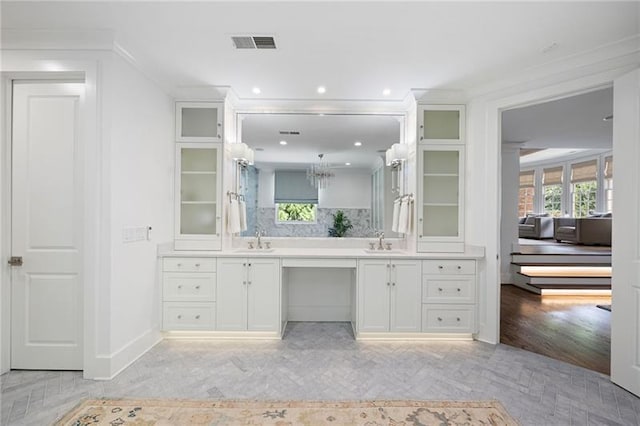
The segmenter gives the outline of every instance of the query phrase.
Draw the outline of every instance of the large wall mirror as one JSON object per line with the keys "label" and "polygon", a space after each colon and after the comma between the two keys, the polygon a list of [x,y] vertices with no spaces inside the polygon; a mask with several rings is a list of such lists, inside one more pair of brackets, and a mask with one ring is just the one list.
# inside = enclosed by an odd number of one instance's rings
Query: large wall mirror
{"label": "large wall mirror", "polygon": [[[242,174],[241,188],[247,207],[247,229],[242,236],[253,236],[259,230],[272,237],[373,237],[377,231],[383,231],[387,237],[396,237],[391,224],[394,198],[399,194],[391,187],[398,185],[391,181],[398,178],[385,163],[385,151],[393,144],[401,140],[404,116],[400,115],[276,113],[238,114],[238,138],[255,150],[255,163]],[[343,215],[343,226],[335,222],[340,210]]]}

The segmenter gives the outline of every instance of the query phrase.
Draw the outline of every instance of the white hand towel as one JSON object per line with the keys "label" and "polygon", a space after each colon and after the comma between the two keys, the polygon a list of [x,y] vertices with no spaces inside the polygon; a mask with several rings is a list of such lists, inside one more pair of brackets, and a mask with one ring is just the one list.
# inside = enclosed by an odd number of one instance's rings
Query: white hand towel
{"label": "white hand towel", "polygon": [[244,200],[239,200],[239,209],[240,227],[240,231],[246,231],[247,229],[247,221],[246,204]]}
{"label": "white hand towel", "polygon": [[397,232],[403,234],[407,232],[408,217],[409,205],[410,204],[408,199],[406,199],[401,202],[399,215]]}
{"label": "white hand towel", "polygon": [[398,232],[398,224],[401,200],[402,199],[396,199],[394,202],[393,208],[392,223],[392,231],[394,232]]}
{"label": "white hand towel", "polygon": [[412,198],[408,198],[407,202],[408,206],[407,221],[407,225],[405,234],[408,235],[412,234],[413,230],[414,207],[414,201]]}
{"label": "white hand towel", "polygon": [[239,205],[237,199],[231,199],[229,206],[228,225],[229,223],[229,232],[233,234],[241,232],[240,223]]}

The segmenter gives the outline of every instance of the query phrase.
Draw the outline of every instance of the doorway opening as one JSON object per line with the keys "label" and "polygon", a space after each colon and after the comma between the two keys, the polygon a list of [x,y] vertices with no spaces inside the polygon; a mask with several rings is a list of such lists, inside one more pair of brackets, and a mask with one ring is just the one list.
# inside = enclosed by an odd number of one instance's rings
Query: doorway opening
{"label": "doorway opening", "polygon": [[611,236],[613,185],[612,117],[613,88],[605,87],[570,97],[502,111],[502,170],[501,281],[500,342],[609,374],[611,345],[610,312],[597,306],[611,309]]}

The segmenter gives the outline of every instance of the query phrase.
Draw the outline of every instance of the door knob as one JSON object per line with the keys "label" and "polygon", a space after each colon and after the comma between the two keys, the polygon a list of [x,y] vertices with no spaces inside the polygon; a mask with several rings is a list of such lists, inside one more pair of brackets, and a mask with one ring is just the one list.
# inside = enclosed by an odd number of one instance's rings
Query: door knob
{"label": "door knob", "polygon": [[14,266],[22,266],[23,264],[23,260],[22,256],[13,256],[9,259],[8,263],[9,265]]}

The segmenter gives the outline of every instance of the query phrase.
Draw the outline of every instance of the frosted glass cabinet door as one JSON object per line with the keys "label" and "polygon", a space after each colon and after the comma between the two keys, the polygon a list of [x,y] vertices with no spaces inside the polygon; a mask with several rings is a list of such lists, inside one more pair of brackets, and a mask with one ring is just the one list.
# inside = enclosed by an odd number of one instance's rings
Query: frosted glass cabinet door
{"label": "frosted glass cabinet door", "polygon": [[461,251],[463,244],[463,235],[464,165],[464,147],[460,145],[430,145],[421,147],[419,156],[420,182],[420,203],[418,207],[418,251],[425,251],[440,250],[445,251]]}
{"label": "frosted glass cabinet door", "polygon": [[465,136],[464,132],[465,128],[465,107],[462,105],[424,105],[419,107],[418,119],[419,131],[419,141],[422,143],[464,143]]}
{"label": "frosted glass cabinet door", "polygon": [[222,142],[222,136],[223,104],[211,102],[176,102],[176,140],[183,142]]}
{"label": "frosted glass cabinet door", "polygon": [[220,244],[221,208],[220,199],[220,170],[221,164],[219,144],[186,143],[178,143],[176,154],[176,249],[218,249]]}

